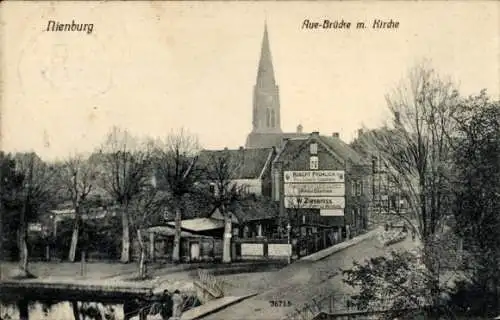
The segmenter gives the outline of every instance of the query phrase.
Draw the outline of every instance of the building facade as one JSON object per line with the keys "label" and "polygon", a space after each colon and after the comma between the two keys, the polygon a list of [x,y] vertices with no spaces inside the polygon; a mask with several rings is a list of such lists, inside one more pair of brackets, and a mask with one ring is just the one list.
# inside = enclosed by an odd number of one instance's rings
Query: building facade
{"label": "building facade", "polygon": [[273,163],[273,200],[278,202],[283,215],[287,217],[291,226],[295,228],[295,232],[302,236],[322,230],[334,230],[339,237],[349,237],[364,230],[368,227],[369,210],[371,197],[370,190],[370,176],[371,166],[366,162],[335,135],[331,136],[321,136],[318,132],[314,132],[305,137],[286,139]]}

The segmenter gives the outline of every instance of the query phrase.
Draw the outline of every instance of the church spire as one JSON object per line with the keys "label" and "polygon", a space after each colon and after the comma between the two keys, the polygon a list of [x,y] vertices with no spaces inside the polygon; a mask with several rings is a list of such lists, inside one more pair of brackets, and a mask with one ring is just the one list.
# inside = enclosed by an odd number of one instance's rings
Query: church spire
{"label": "church spire", "polygon": [[261,53],[259,62],[259,66],[257,76],[257,86],[262,87],[273,86],[275,85],[274,68],[273,70],[272,58],[270,49],[268,33],[267,26],[267,21],[265,21],[264,28],[264,33],[262,42]]}
{"label": "church spire", "polygon": [[280,118],[279,88],[276,84],[271,55],[267,25],[267,20],[264,26],[264,33],[262,42],[261,53],[258,68],[256,83],[254,87],[253,108],[253,132],[260,133],[281,133]]}

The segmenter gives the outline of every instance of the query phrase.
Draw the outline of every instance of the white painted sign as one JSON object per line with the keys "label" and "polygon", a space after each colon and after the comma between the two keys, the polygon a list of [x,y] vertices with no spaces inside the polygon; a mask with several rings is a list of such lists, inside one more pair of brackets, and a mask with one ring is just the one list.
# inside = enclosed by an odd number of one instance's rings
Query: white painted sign
{"label": "white painted sign", "polygon": [[301,209],[299,208],[316,209],[341,209],[345,208],[345,197],[285,197],[285,208],[294,208]]}
{"label": "white painted sign", "polygon": [[321,209],[320,212],[320,216],[344,216],[344,209]]}
{"label": "white painted sign", "polygon": [[297,182],[301,183],[308,182],[312,182],[337,183],[341,183],[345,182],[345,174],[343,170],[317,170],[313,171],[284,171],[284,183],[293,183]]}
{"label": "white painted sign", "polygon": [[244,256],[262,256],[264,255],[264,251],[263,244],[261,243],[242,243],[241,246],[241,255]]}
{"label": "white painted sign", "polygon": [[317,184],[305,183],[286,183],[284,186],[284,190],[285,196],[345,196],[345,183],[321,183]]}
{"label": "white painted sign", "polygon": [[42,224],[40,223],[29,223],[28,226],[29,231],[41,232],[42,230]]}
{"label": "white painted sign", "polygon": [[291,255],[291,244],[268,244],[268,256],[274,256],[287,257]]}

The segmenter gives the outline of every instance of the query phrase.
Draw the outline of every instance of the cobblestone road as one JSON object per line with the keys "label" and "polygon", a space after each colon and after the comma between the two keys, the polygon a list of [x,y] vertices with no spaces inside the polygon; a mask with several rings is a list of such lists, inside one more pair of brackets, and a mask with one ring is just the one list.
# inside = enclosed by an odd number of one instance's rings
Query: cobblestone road
{"label": "cobblestone road", "polygon": [[[353,260],[361,261],[367,258],[381,255],[392,249],[409,249],[415,246],[410,236],[404,241],[385,249],[375,237],[343,250],[317,262],[297,262],[277,272],[269,285],[270,289],[254,297],[203,318],[205,320],[249,320],[253,319],[266,320],[280,319],[297,307],[309,302],[313,297],[326,292],[341,294],[352,293],[354,289],[342,283],[342,276],[339,269],[345,269],[352,265]],[[291,302],[291,307],[274,307],[270,305],[272,300]]]}

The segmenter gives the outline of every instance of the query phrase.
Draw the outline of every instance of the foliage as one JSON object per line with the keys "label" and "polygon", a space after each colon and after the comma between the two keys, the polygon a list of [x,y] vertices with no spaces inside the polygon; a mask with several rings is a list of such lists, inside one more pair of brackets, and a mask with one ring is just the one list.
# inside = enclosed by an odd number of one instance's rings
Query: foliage
{"label": "foliage", "polygon": [[15,170],[16,163],[11,154],[5,154],[4,152],[0,152],[0,222],[0,257],[5,258],[4,254],[9,253],[17,256],[17,251],[14,249],[18,247],[15,241],[17,228],[19,224],[19,217],[18,213],[22,208],[22,203],[20,197],[24,178],[23,175]]}
{"label": "foliage", "polygon": [[[102,257],[113,260],[119,258],[119,251],[121,243],[121,223],[119,217],[109,216],[101,219],[84,220],[79,235],[79,243],[81,244],[77,250],[76,257],[80,257],[81,250],[86,250],[90,253],[96,253]],[[56,246],[60,251],[60,256],[63,257],[62,253],[68,251],[70,245],[73,227],[73,220],[64,220],[59,224],[56,242]]]}
{"label": "foliage", "polygon": [[428,302],[429,293],[425,282],[430,279],[430,275],[421,264],[419,255],[414,252],[391,251],[387,256],[383,256],[371,258],[364,263],[354,262],[354,268],[343,270],[344,282],[354,287],[360,287],[360,293],[352,297],[353,303],[361,310],[371,311],[388,309],[393,311],[392,317],[397,316],[401,310],[406,309],[423,308]]}
{"label": "foliage", "polygon": [[472,312],[477,314],[480,310],[483,314],[498,312],[500,307],[499,302],[500,296],[498,292],[500,273],[498,266],[500,262],[500,195],[500,103],[491,101],[484,90],[478,95],[463,99],[457,107],[455,118],[457,125],[457,131],[449,138],[453,140],[455,168],[455,177],[452,185],[456,195],[454,210],[456,222],[456,230],[464,239],[466,251],[471,259],[467,262],[469,273],[469,282],[461,283],[455,294],[457,298],[469,290],[473,295],[463,303],[471,308]]}

